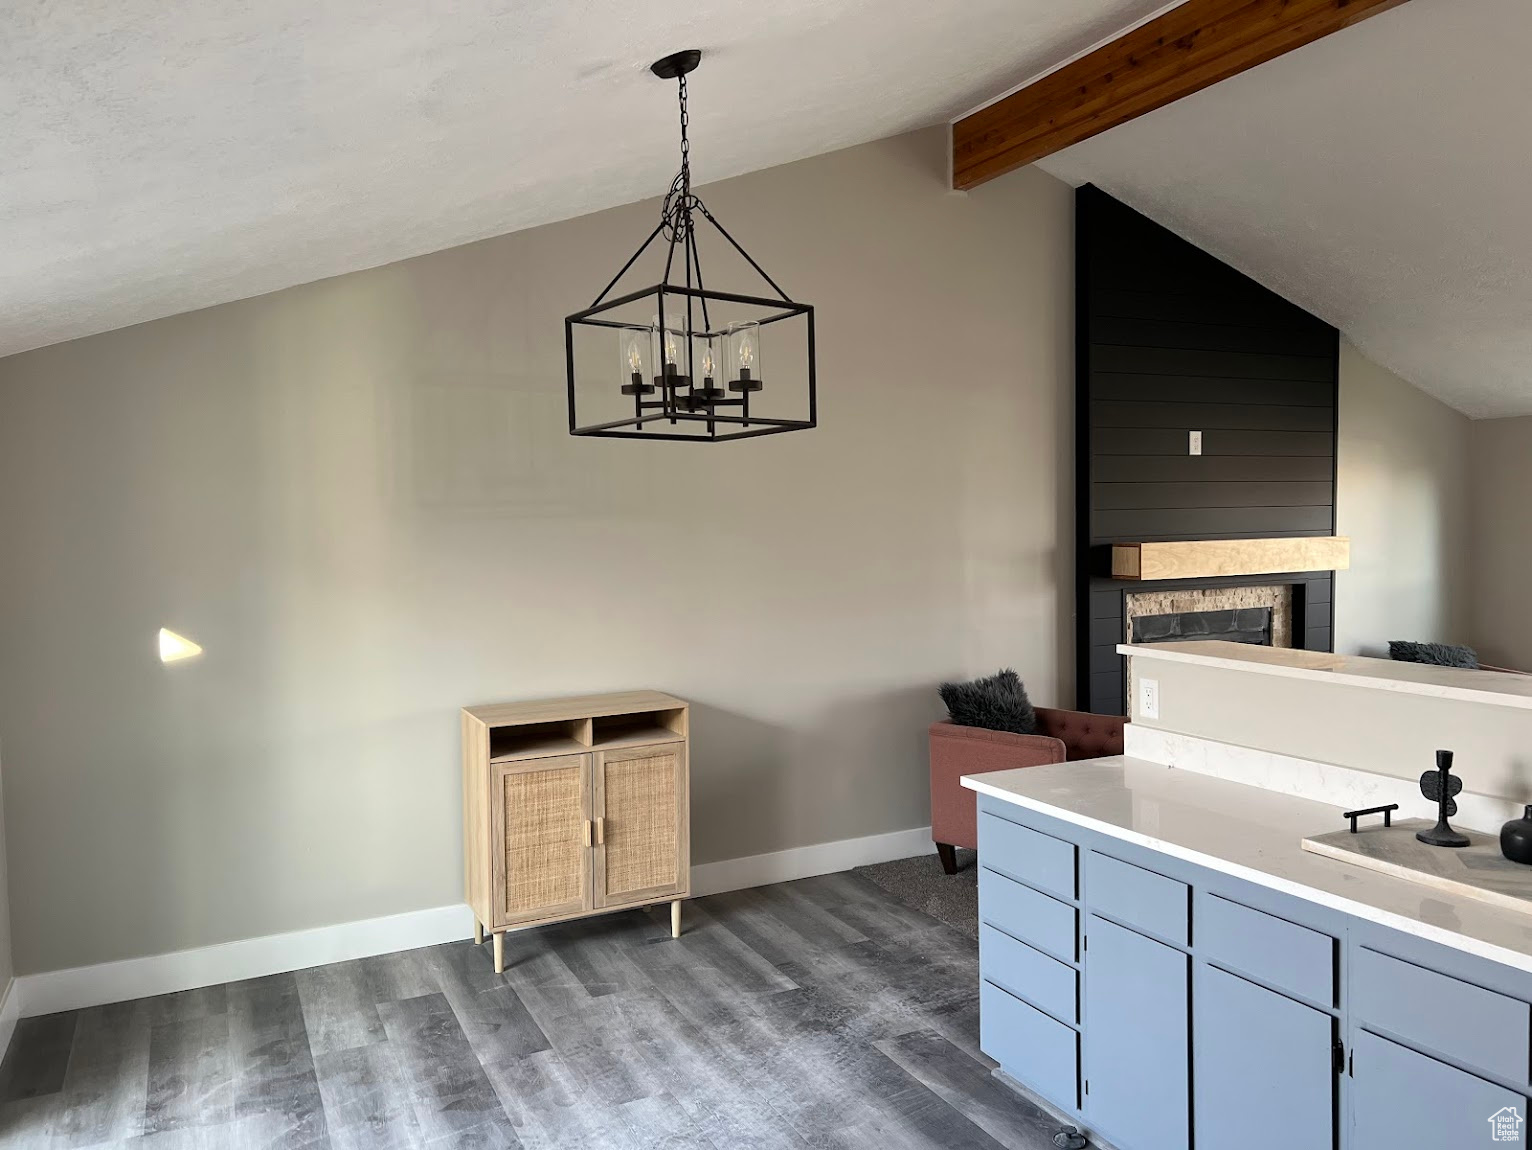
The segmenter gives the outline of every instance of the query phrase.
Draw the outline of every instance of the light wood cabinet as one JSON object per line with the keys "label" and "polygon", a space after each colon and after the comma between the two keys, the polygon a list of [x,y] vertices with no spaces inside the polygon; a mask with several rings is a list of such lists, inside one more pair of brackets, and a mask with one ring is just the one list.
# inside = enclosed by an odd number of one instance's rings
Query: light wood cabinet
{"label": "light wood cabinet", "polygon": [[680,935],[680,900],[690,895],[688,704],[654,691],[467,708],[462,711],[466,895],[475,915],[477,942],[487,930],[494,938],[496,972],[503,970],[503,932],[508,929],[663,902],[672,903],[672,935]]}

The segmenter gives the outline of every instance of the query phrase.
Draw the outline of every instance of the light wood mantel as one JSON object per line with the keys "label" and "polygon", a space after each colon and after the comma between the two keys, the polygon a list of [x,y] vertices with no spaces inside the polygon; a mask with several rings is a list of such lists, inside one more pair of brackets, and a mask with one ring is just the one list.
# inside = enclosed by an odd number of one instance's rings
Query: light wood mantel
{"label": "light wood mantel", "polygon": [[1124,543],[1112,545],[1112,578],[1137,581],[1202,578],[1344,570],[1350,567],[1350,540],[1346,536]]}

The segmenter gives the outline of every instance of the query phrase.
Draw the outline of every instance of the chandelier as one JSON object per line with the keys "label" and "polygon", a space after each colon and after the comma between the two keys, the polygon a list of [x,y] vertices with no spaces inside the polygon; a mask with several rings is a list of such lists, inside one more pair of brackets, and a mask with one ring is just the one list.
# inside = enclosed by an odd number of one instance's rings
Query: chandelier
{"label": "chandelier", "polygon": [[[813,306],[793,301],[719,222],[692,190],[686,76],[700,63],[701,51],[687,50],[656,61],[650,68],[657,77],[677,80],[680,115],[681,167],[664,200],[659,223],[588,308],[565,317],[569,428],[573,436],[715,441],[761,436],[815,427],[816,410]],[[706,287],[698,247],[698,225],[704,223],[723,241],[735,274],[755,274],[764,285],[752,294]],[[619,284],[648,253],[653,265],[664,264],[658,282],[614,296]],[[773,354],[769,372],[763,354],[768,334]]]}

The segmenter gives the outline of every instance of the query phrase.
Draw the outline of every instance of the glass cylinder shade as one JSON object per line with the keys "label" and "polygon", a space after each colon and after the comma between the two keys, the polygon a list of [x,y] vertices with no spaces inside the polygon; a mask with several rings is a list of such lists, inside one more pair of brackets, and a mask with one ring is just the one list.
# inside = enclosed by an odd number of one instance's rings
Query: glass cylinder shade
{"label": "glass cylinder shade", "polygon": [[687,339],[683,317],[674,317],[667,312],[662,332],[659,315],[654,316],[651,328],[652,334],[652,360],[657,375],[663,372],[666,376],[677,380],[678,384],[684,386],[684,378],[688,373]]}
{"label": "glass cylinder shade", "polygon": [[646,395],[653,392],[652,371],[652,361],[654,334],[649,327],[624,327],[617,329],[619,360],[619,375],[622,393],[626,395]]}
{"label": "glass cylinder shade", "polygon": [[693,341],[694,373],[699,384],[712,384],[719,373],[719,363],[720,353],[716,347],[714,337],[704,333],[695,336]]}
{"label": "glass cylinder shade", "polygon": [[699,333],[693,336],[693,398],[704,403],[715,402],[727,397],[722,378],[725,368],[723,360],[725,352],[724,341],[715,333]]}
{"label": "glass cylinder shade", "polygon": [[727,374],[729,391],[747,393],[761,390],[762,370],[760,338],[760,325],[752,320],[729,325],[725,333]]}

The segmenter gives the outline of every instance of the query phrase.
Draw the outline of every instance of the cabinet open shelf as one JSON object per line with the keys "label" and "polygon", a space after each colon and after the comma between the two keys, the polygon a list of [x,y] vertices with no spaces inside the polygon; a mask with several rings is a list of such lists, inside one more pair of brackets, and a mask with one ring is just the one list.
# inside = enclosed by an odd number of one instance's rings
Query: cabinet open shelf
{"label": "cabinet open shelf", "polygon": [[[683,706],[646,709],[624,710],[609,714],[527,721],[503,710],[486,721],[489,737],[489,762],[502,763],[532,758],[578,754],[593,750],[624,748],[685,740],[686,734],[686,710]],[[529,706],[528,714],[538,714],[535,704]]]}
{"label": "cabinet open shelf", "polygon": [[597,750],[610,750],[680,741],[682,737],[668,728],[651,726],[634,726],[604,733],[598,737],[592,747]]}
{"label": "cabinet open shelf", "polygon": [[525,758],[577,754],[589,749],[589,720],[573,720],[529,724],[517,726],[499,726],[490,728],[490,762],[506,762]]}
{"label": "cabinet open shelf", "polygon": [[686,736],[685,709],[665,709],[595,717],[592,721],[592,745],[598,749],[608,749],[680,740]]}

